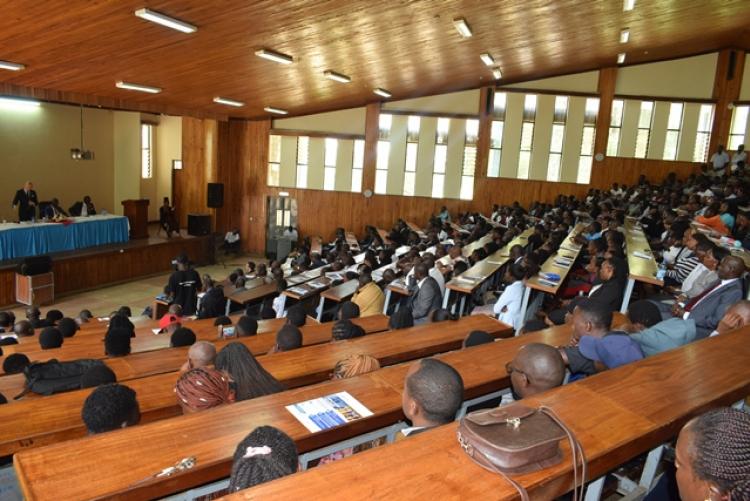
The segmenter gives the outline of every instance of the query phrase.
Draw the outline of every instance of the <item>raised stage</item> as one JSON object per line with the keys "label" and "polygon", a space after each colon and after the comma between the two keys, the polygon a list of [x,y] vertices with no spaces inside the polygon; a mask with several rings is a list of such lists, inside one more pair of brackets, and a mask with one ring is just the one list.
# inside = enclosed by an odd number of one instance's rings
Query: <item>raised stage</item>
{"label": "raised stage", "polygon": [[[67,294],[124,282],[160,273],[169,272],[172,268],[171,261],[181,253],[186,253],[196,265],[206,265],[214,262],[213,236],[198,237],[184,236],[170,239],[156,237],[134,240],[124,243],[92,247],[80,250],[48,254],[52,257],[56,295]],[[0,261],[0,308],[15,305],[15,271],[20,259]]]}

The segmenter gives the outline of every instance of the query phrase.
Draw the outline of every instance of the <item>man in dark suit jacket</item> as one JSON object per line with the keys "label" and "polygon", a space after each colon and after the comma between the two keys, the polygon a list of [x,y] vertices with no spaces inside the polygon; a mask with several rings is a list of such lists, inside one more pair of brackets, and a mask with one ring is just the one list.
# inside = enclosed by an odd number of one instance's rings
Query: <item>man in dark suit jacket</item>
{"label": "man in dark suit jacket", "polygon": [[19,217],[19,221],[28,221],[33,219],[36,214],[36,207],[38,203],[37,195],[33,188],[33,182],[27,181],[22,189],[19,189],[16,193],[12,203],[13,208],[18,207]]}
{"label": "man in dark suit jacket", "polygon": [[96,213],[95,207],[90,197],[89,196],[85,196],[82,202],[78,201],[71,206],[69,210],[71,216],[88,216],[95,215]]}
{"label": "man in dark suit jacket", "polygon": [[46,217],[49,219],[53,219],[59,216],[68,216],[68,213],[61,208],[59,204],[59,200],[57,198],[53,198],[50,203],[44,206],[40,214],[41,217]]}
{"label": "man in dark suit jacket", "polygon": [[425,264],[419,262],[414,269],[414,283],[409,285],[409,289],[412,293],[411,304],[412,313],[415,323],[423,323],[427,321],[431,311],[441,308],[442,304],[442,296],[439,285],[436,280],[429,275],[429,270]]}
{"label": "man in dark suit jacket", "polygon": [[726,256],[721,262],[717,271],[719,281],[708,288],[685,305],[684,309],[677,304],[673,307],[673,315],[696,321],[696,340],[702,339],[709,336],[717,327],[720,321],[729,307],[743,299],[743,289],[741,277],[745,270],[745,265],[741,258],[734,256]]}

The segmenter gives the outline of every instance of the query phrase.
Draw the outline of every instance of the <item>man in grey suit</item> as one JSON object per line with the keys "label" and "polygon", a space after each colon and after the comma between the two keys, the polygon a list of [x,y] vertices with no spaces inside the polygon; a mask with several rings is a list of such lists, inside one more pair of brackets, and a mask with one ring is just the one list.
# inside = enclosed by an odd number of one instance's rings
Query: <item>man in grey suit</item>
{"label": "man in grey suit", "polygon": [[409,289],[412,294],[411,304],[412,314],[415,324],[426,322],[431,311],[441,308],[442,302],[442,297],[439,285],[433,277],[429,276],[429,272],[427,266],[422,263],[418,263],[414,269],[413,282],[409,285]]}
{"label": "man in grey suit", "polygon": [[717,327],[720,321],[729,307],[743,299],[743,286],[741,278],[745,270],[745,265],[741,258],[734,256],[728,256],[722,259],[717,271],[719,281],[710,286],[702,293],[695,297],[682,308],[676,304],[672,311],[675,316],[693,320],[696,326],[696,340],[708,337]]}

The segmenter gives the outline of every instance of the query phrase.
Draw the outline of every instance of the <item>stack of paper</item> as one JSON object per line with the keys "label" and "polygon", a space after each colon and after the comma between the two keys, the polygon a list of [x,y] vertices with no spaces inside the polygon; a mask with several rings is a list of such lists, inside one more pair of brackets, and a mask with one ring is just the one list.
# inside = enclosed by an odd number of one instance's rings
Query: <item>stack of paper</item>
{"label": "stack of paper", "polygon": [[374,414],[346,391],[334,394],[292,405],[286,406],[287,410],[306,427],[309,431],[313,433],[337,427]]}

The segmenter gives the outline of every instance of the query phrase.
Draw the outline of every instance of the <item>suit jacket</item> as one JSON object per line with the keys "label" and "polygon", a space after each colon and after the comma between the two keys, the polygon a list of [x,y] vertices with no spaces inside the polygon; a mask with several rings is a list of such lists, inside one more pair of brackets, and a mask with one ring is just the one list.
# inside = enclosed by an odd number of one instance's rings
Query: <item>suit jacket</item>
{"label": "suit jacket", "polygon": [[57,215],[69,216],[62,208],[53,206],[52,204],[47,204],[40,215],[42,217],[47,217],[48,219],[52,219]]}
{"label": "suit jacket", "polygon": [[[24,189],[19,189],[16,193],[12,203],[12,205],[18,205],[19,217],[19,221],[27,221],[32,219],[36,213],[36,207],[38,204],[38,200],[36,192],[31,189],[27,195]],[[34,206],[30,206],[30,202],[34,202]]]}
{"label": "suit jacket", "polygon": [[589,294],[589,298],[607,306],[613,310],[611,311],[619,311],[622,303],[624,291],[624,287],[620,280],[613,278],[603,283],[597,290]]}
{"label": "suit jacket", "polygon": [[[83,201],[76,201],[69,209],[70,215],[75,217],[76,216],[80,216],[82,212],[83,205]],[[93,203],[87,205],[88,210],[86,215],[95,215],[96,213]]]}
{"label": "suit jacket", "polygon": [[414,320],[425,318],[432,310],[442,308],[442,297],[439,286],[436,280],[429,275],[423,282],[421,287],[415,286],[409,289],[413,291],[411,303],[412,313]]}
{"label": "suit jacket", "polygon": [[717,288],[701,299],[692,309],[687,318],[695,321],[696,329],[696,339],[702,339],[709,336],[715,329],[728,308],[743,298],[742,281],[738,279]]}

